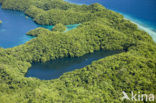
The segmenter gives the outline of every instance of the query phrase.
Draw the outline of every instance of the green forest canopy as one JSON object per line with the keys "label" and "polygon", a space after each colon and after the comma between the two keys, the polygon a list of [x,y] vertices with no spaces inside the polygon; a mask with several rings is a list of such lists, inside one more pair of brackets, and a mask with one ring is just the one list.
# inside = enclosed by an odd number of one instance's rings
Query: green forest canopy
{"label": "green forest canopy", "polygon": [[51,29],[54,31],[63,32],[68,28],[66,26],[60,23],[58,24],[57,24]]}
{"label": "green forest canopy", "polygon": [[[35,38],[22,45],[12,48],[6,49],[0,48],[0,99],[1,103],[39,103],[77,103],[100,103],[104,102],[109,103],[121,103],[122,91],[126,91],[127,93],[131,93],[131,91],[145,93],[147,94],[154,93],[156,89],[155,80],[156,82],[156,44],[146,32],[139,30],[137,26],[129,21],[124,19],[123,16],[108,9],[99,4],[85,5],[77,5],[68,3],[61,0],[0,0],[3,9],[19,10],[24,12],[31,17],[39,24],[50,25],[61,23],[65,25],[71,24],[82,23],[77,28],[66,32],[58,32],[52,31],[42,28],[38,28],[33,31]],[[117,50],[125,52],[104,58],[94,62],[92,64],[77,70],[63,74],[60,78],[46,81],[35,78],[26,78],[25,75],[29,67],[31,67],[31,63],[36,62],[45,62],[59,58],[70,57],[78,57],[88,53],[92,53],[98,50],[112,51]]]}

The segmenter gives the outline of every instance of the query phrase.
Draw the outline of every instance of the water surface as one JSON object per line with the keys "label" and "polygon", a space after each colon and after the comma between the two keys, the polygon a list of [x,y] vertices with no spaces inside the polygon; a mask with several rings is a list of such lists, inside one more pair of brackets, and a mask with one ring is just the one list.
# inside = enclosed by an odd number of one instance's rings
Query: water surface
{"label": "water surface", "polygon": [[26,18],[26,15],[25,17],[24,13],[18,11],[6,10],[1,9],[1,5],[0,8],[0,20],[2,20],[2,24],[0,24],[0,47],[6,48],[10,48],[18,45],[23,44],[27,41],[32,40],[30,39],[34,38],[25,34],[30,30],[37,28],[38,26],[39,25],[35,24],[31,18]]}
{"label": "water surface", "polygon": [[[34,37],[26,35],[27,32],[38,27],[42,27],[46,28],[50,30],[54,27],[53,25],[49,26],[39,25],[35,23],[32,19],[28,17],[22,12],[9,10],[5,10],[1,8],[1,5],[0,7],[0,20],[2,20],[2,24],[0,24],[0,47],[6,48],[10,48],[23,44],[28,41],[34,38]],[[75,28],[80,24],[76,24],[72,25],[67,25],[67,30],[65,31],[67,31],[71,30]]]}
{"label": "water surface", "polygon": [[99,59],[115,54],[120,52],[114,51],[97,51],[91,54],[87,54],[81,57],[77,58],[68,58],[58,59],[50,62],[44,63],[38,63],[32,64],[32,67],[28,69],[28,71],[26,75],[26,77],[34,77],[38,78],[42,80],[47,80],[54,79],[60,77],[63,73],[75,70],[75,69],[79,69],[84,67],[90,64],[94,61]]}

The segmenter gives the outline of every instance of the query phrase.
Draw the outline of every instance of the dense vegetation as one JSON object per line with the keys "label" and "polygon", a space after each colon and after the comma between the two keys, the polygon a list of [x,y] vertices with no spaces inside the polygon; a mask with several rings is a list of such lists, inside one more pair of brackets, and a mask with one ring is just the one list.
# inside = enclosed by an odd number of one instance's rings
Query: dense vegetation
{"label": "dense vegetation", "polygon": [[[88,6],[82,5],[83,6],[68,3],[61,0],[1,0],[3,8],[24,11],[28,15],[34,18],[35,21],[40,24],[48,24],[48,25],[61,23],[65,24],[82,23],[77,28],[66,32],[57,32],[42,28],[38,28],[27,33],[29,35],[38,36],[22,45],[12,48],[6,49],[0,48],[0,102],[3,103],[105,103],[121,103],[122,91],[125,91],[130,94],[132,90],[137,93],[139,91],[146,94],[155,93],[156,87],[156,48],[156,44],[147,33],[138,29],[136,25],[125,19],[121,15],[109,10],[108,10],[99,4],[93,4]],[[65,57],[78,57],[88,53],[92,53],[98,50],[112,51],[116,50],[125,52],[104,58],[94,62],[92,64],[80,69],[63,74],[59,79],[45,81],[34,78],[28,78],[24,77],[32,62],[44,62]],[[126,102],[130,103],[130,101]]]}
{"label": "dense vegetation", "polygon": [[113,15],[110,17],[114,18],[117,16],[122,16],[120,15],[116,15],[116,13],[112,11],[108,10],[102,6],[98,4],[94,4],[89,6],[83,5],[81,6],[73,4],[70,4],[61,0],[38,0],[40,1],[34,0],[4,0],[2,6],[3,8],[17,10],[23,11],[29,16],[33,18],[35,22],[39,23],[37,24],[48,25],[54,25],[60,23],[67,25],[72,24],[77,24],[94,19],[98,17],[109,17],[109,15]]}
{"label": "dense vegetation", "polygon": [[63,32],[67,29],[66,26],[60,23],[58,24],[57,24],[51,29],[54,31]]}
{"label": "dense vegetation", "polygon": [[0,25],[2,23],[1,19],[0,21]]}
{"label": "dense vegetation", "polygon": [[49,32],[49,30],[41,27],[39,27],[26,33],[27,35],[34,36],[38,36],[39,34],[43,34],[44,33],[45,35],[45,32]]}

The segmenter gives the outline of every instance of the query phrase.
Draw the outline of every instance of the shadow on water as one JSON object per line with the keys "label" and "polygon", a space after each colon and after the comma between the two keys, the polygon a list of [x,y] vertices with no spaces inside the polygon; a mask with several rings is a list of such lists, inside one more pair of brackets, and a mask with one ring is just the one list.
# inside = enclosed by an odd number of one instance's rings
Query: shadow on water
{"label": "shadow on water", "polygon": [[84,67],[90,64],[94,61],[114,54],[121,53],[118,51],[96,51],[96,52],[89,54],[87,54],[81,57],[69,58],[58,59],[56,60],[44,63],[36,63],[32,64],[32,67],[28,69],[28,72],[26,73],[26,77],[34,77],[38,78],[42,80],[47,80],[59,78],[63,73],[75,70],[75,69],[79,69]]}

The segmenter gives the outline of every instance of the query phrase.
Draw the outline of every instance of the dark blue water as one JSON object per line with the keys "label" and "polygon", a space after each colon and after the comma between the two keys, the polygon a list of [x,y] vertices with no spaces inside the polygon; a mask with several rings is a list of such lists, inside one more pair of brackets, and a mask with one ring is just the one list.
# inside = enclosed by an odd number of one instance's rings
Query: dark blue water
{"label": "dark blue water", "polygon": [[38,27],[38,25],[33,22],[30,18],[26,18],[24,14],[25,13],[14,11],[8,10],[4,10],[0,9],[0,20],[2,20],[2,24],[0,24],[0,47],[7,48],[13,47],[24,43],[27,41],[31,40],[33,37],[25,35],[28,31]]}
{"label": "dark blue water", "polygon": [[155,41],[156,41],[156,0],[64,0],[66,1],[78,4],[86,4],[99,3],[103,5],[107,8],[118,12],[124,15],[125,17],[126,18],[136,23],[139,27],[141,29],[147,32],[152,36]]}
{"label": "dark blue water", "polygon": [[94,61],[99,59],[115,54],[120,52],[114,51],[115,52],[105,51],[99,51],[97,52],[96,52],[92,54],[87,54],[81,57],[77,58],[66,58],[60,59],[45,63],[44,64],[40,63],[32,64],[32,65],[31,69],[30,67],[26,75],[26,77],[34,77],[38,78],[42,80],[47,80],[54,79],[60,77],[63,73],[75,70],[75,69],[79,69],[84,67],[90,64]]}
{"label": "dark blue water", "polygon": [[[0,24],[0,47],[7,48],[9,48],[17,46],[23,44],[28,41],[32,39],[34,37],[26,35],[27,32],[38,27],[43,27],[51,30],[54,27],[52,26],[44,26],[36,24],[31,18],[25,16],[23,12],[9,10],[5,10],[1,9],[1,5],[0,8],[0,19],[2,22],[2,24]],[[67,31],[75,28],[79,25],[77,24],[73,24],[75,25],[67,25]]]}

